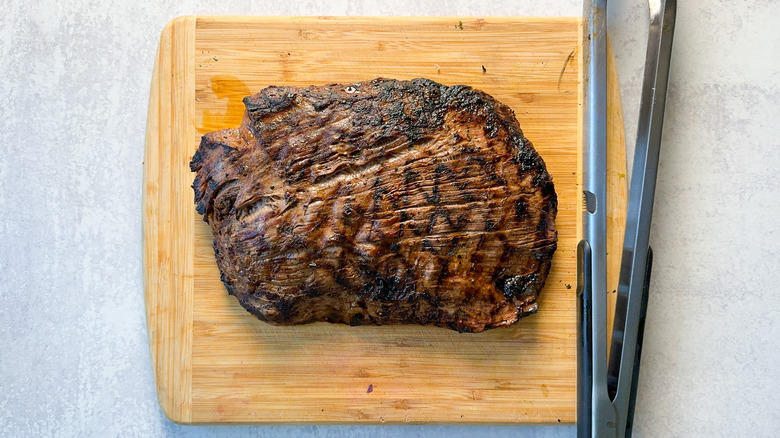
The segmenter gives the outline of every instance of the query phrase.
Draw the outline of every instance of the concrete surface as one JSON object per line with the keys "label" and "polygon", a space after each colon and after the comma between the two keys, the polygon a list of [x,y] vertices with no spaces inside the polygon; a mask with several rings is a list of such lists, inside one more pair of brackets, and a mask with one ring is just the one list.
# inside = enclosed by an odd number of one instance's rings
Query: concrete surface
{"label": "concrete surface", "polygon": [[[422,1],[418,0],[369,2],[353,0],[257,1],[250,5],[234,0],[206,1],[0,0],[0,199],[0,436],[127,437],[178,436],[267,437],[427,436],[436,437],[574,437],[574,427],[181,427],[168,422],[157,407],[149,358],[143,303],[141,260],[141,175],[148,88],[159,31],[171,17],[188,14],[384,15],[581,15],[579,0]],[[774,274],[780,270],[778,223],[780,199],[780,33],[777,29],[780,1],[734,2],[724,0],[680,2],[652,238],[656,256],[636,420],[636,437],[775,437],[780,429],[780,306]],[[611,4],[609,14],[623,89],[628,138],[634,136],[645,46],[646,8],[641,0]]]}

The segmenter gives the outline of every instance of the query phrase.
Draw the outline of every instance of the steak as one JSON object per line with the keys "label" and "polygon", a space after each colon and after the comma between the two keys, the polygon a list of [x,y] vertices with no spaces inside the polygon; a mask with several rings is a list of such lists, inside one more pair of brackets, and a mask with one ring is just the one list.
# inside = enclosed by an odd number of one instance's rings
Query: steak
{"label": "steak", "polygon": [[189,166],[196,174],[193,186],[198,211],[212,228],[215,257],[225,286],[249,312],[272,324],[299,324],[321,321],[351,324],[430,324],[469,333],[510,324],[537,311],[537,298],[544,285],[556,246],[557,196],[543,161],[523,134],[512,110],[487,94],[464,85],[447,86],[425,79],[402,81],[379,78],[367,82],[305,87],[269,87],[243,100],[247,111],[240,127],[205,134]]}

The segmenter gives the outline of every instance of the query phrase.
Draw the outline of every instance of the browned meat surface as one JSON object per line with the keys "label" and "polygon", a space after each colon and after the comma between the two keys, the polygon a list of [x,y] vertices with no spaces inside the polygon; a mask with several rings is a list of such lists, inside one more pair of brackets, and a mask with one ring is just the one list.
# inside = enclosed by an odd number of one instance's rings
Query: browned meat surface
{"label": "browned meat surface", "polygon": [[554,225],[558,201],[545,164],[522,133],[513,111],[487,94],[466,86],[445,86],[423,78],[407,81],[376,79],[368,82],[307,87],[269,87],[245,99],[246,113],[241,127],[206,134],[191,162],[197,210],[212,227],[215,254],[225,287],[249,312],[272,324],[295,324],[324,321],[352,324],[427,324],[474,332],[509,324],[537,311],[536,299],[545,282],[558,238]]}

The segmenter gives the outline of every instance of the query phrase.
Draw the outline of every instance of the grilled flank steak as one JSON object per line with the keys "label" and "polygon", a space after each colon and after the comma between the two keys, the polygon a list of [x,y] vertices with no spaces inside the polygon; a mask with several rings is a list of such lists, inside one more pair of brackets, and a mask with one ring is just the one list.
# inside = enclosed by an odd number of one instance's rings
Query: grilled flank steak
{"label": "grilled flank steak", "polygon": [[426,79],[407,81],[376,79],[368,82],[305,87],[270,87],[244,99],[246,111],[242,126],[206,134],[190,165],[196,176],[193,185],[197,210],[212,228],[216,258],[225,287],[249,312],[272,324],[296,324],[325,321],[351,324],[427,324],[474,332],[510,324],[537,311],[537,297],[544,285],[556,246],[557,196],[544,162],[523,134],[512,110],[483,92],[461,85],[448,87]]}

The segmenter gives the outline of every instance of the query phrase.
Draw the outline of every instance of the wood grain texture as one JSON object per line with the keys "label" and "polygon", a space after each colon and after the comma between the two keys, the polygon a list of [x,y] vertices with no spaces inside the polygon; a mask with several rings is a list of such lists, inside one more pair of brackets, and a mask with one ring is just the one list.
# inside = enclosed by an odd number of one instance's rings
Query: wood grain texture
{"label": "wood grain texture", "polygon": [[[144,207],[145,281],[150,344],[160,403],[171,420],[183,423],[345,424],[420,423],[518,424],[571,423],[575,418],[575,323],[576,245],[580,237],[581,94],[580,19],[472,18],[403,18],[184,17],[173,21],[162,34],[151,90],[147,134]],[[243,114],[242,98],[269,85],[306,85],[365,80],[380,76],[401,79],[424,77],[449,85],[464,83],[485,91],[514,109],[524,131],[546,161],[559,195],[559,245],[548,281],[539,301],[541,311],[512,327],[475,334],[460,334],[445,329],[417,326],[352,327],[322,323],[289,327],[273,327],[254,318],[226,293],[213,257],[211,230],[194,211],[188,162],[198,146],[199,134],[239,124]],[[619,166],[623,145],[619,145],[613,162]]]}
{"label": "wood grain texture", "polygon": [[192,179],[188,167],[193,142],[197,143],[198,137],[194,122],[194,72],[193,68],[195,17],[185,17],[172,21],[162,32],[153,75],[148,116],[144,171],[144,259],[146,302],[149,338],[160,404],[167,416],[177,422],[191,421],[192,357],[193,250],[194,246],[193,229],[194,214],[190,205],[191,199],[189,192]]}
{"label": "wood grain texture", "polygon": [[[628,189],[627,169],[625,149],[625,134],[619,82],[611,43],[608,38],[607,53],[608,97],[607,120],[607,140],[609,147],[607,157],[607,246],[607,303],[608,309],[607,332],[612,334],[613,316],[616,300],[626,220]],[[608,337],[608,349],[611,344],[612,337]]]}

